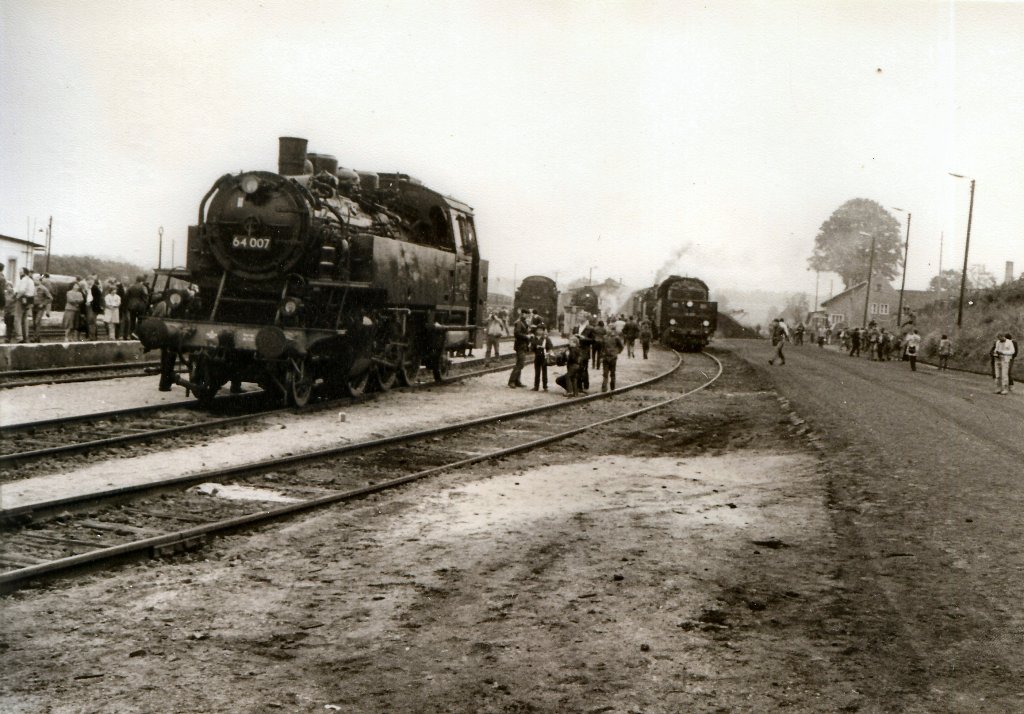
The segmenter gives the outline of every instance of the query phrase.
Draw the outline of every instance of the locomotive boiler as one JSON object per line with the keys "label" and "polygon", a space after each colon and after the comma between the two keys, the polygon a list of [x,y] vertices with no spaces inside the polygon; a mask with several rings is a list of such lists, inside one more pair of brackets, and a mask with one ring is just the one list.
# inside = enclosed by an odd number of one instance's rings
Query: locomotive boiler
{"label": "locomotive boiler", "polygon": [[700,278],[671,276],[659,284],[639,293],[640,309],[638,315],[651,321],[655,336],[662,344],[677,349],[699,351],[708,344],[717,327],[717,303],[709,300],[708,286]]}
{"label": "locomotive boiler", "polygon": [[221,176],[200,201],[197,224],[189,228],[186,269],[172,274],[197,286],[195,295],[174,291],[166,297],[166,315],[145,319],[138,332],[146,349],[161,348],[167,360],[187,366],[188,378],[166,373],[162,376],[191,390],[200,400],[208,402],[225,383],[252,382],[300,407],[308,401],[314,384],[321,382],[356,396],[368,389],[411,383],[422,364],[440,381],[448,371],[448,350],[477,343],[487,289],[487,263],[480,258],[472,208],[404,174],[359,172],[339,167],[332,155],[308,153],[306,139],[280,138],[278,172],[249,171]]}

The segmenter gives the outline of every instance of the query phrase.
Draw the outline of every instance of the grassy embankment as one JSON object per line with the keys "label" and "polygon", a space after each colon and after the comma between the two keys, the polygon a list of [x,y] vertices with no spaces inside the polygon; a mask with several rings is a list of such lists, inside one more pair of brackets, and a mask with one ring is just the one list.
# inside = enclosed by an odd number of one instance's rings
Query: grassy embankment
{"label": "grassy embankment", "polygon": [[[983,291],[972,291],[965,299],[962,328],[956,328],[957,298],[935,302],[919,310],[916,317],[916,327],[923,338],[922,351],[927,361],[937,361],[938,342],[942,334],[947,334],[953,342],[954,350],[949,366],[970,371],[988,373],[990,368],[990,352],[997,334],[1009,332],[1017,342],[1020,350],[1024,351],[1024,277],[1012,283]],[[1012,374],[1015,380],[1024,380],[1024,356],[1018,355]]]}

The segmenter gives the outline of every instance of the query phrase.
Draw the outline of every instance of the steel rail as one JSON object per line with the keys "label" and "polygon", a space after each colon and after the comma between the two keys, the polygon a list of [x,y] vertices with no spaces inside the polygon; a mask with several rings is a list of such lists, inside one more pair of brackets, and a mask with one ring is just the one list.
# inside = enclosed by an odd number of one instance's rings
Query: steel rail
{"label": "steel rail", "polygon": [[[613,422],[633,417],[666,406],[708,387],[720,377],[724,367],[714,355],[702,353],[717,364],[717,373],[699,386],[666,400],[579,427],[570,429],[514,446],[489,452],[381,482],[296,503],[92,551],[14,570],[0,574],[0,591],[11,591],[30,580],[146,552],[202,542],[207,536],[235,531],[253,525],[275,521],[300,513],[390,489],[440,473],[538,448]],[[387,444],[423,438],[446,432],[562,408],[627,392],[661,380],[676,371],[682,362],[677,353],[677,363],[661,375],[608,392],[598,393],[567,402],[540,406],[421,431],[273,461],[267,461],[194,475],[190,480],[203,481],[226,475],[238,475],[245,472],[258,473],[271,465],[277,468],[317,458],[321,459],[341,453]],[[172,482],[161,482],[160,487],[169,486]],[[184,483],[186,479],[174,479],[175,483]]]}
{"label": "steel rail", "polygon": [[[74,453],[95,449],[146,441],[150,439],[191,432],[198,432],[230,424],[253,420],[278,413],[292,411],[291,406],[235,416],[120,435],[82,442],[61,444],[34,450],[0,455],[0,466],[40,457]],[[164,407],[173,408],[183,404],[185,408],[198,409],[198,403],[190,401],[165,405],[155,405],[101,413],[63,420],[56,419],[18,425],[3,428],[0,433],[12,430],[21,430],[66,424],[70,421],[102,420],[106,418],[136,415],[159,410]],[[444,379],[441,383],[451,383],[479,375],[506,370],[506,365],[465,372]],[[338,402],[352,398],[343,397],[339,399],[327,400],[306,410],[310,413],[335,406]],[[227,397],[237,399],[262,395],[261,391]],[[405,388],[391,389],[387,391],[398,391],[402,389],[423,388],[433,383],[425,383]]]}
{"label": "steel rail", "polygon": [[90,365],[78,365],[19,370],[12,370],[0,371],[0,379],[5,378],[23,376],[39,376],[49,374],[58,374],[119,369],[126,369],[132,367],[152,367],[161,365],[159,361],[147,361],[145,362],[120,362]]}

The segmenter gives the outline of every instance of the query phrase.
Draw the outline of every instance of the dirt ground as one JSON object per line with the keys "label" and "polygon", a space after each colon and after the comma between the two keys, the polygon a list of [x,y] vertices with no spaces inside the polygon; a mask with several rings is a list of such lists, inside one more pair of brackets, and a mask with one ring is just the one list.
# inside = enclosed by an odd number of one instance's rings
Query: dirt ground
{"label": "dirt ground", "polygon": [[134,566],[8,597],[4,600],[2,712],[619,712],[902,711],[877,696],[855,588],[844,577],[845,540],[837,534],[834,470],[819,440],[773,389],[770,375],[723,351],[726,373],[714,387],[668,407],[520,457],[484,465],[253,534],[225,539],[194,558]]}

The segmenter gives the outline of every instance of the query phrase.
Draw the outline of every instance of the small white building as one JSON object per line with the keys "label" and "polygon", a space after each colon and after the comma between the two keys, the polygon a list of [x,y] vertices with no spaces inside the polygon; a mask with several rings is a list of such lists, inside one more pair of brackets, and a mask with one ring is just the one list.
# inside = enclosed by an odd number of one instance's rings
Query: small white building
{"label": "small white building", "polygon": [[33,270],[35,250],[44,250],[46,246],[30,241],[0,234],[0,266],[7,281],[12,282],[16,281],[22,268],[27,267]]}

